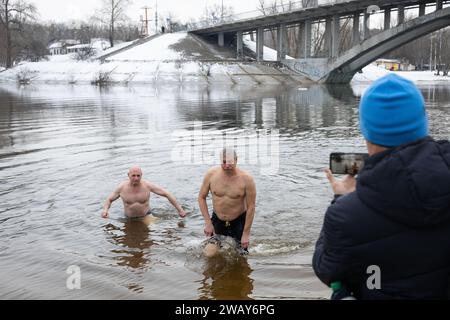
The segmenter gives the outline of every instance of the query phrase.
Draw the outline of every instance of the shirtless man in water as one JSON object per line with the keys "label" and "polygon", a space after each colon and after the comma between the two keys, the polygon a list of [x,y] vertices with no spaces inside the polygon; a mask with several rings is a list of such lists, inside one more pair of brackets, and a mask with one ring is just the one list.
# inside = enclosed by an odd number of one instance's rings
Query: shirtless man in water
{"label": "shirtless man in water", "polygon": [[112,203],[120,197],[123,201],[125,215],[130,218],[145,217],[150,214],[150,195],[153,193],[167,198],[170,202],[177,210],[180,217],[185,217],[186,213],[172,194],[162,188],[142,179],[142,170],[138,167],[134,167],[129,170],[128,174],[129,180],[122,182],[108,198],[105,203],[102,215],[103,218],[109,218],[109,210]]}
{"label": "shirtless man in water", "polygon": [[[242,248],[247,250],[249,245],[250,232],[255,213],[256,190],[253,178],[246,172],[237,168],[237,155],[234,150],[225,148],[220,155],[221,167],[216,167],[209,170],[206,174],[198,197],[199,207],[204,218],[205,222],[204,232],[207,237],[211,237],[215,234],[229,236],[233,237]],[[212,217],[210,217],[206,199],[210,191],[212,195],[213,209]],[[206,248],[205,256],[213,256],[214,252],[206,252],[210,249]]]}

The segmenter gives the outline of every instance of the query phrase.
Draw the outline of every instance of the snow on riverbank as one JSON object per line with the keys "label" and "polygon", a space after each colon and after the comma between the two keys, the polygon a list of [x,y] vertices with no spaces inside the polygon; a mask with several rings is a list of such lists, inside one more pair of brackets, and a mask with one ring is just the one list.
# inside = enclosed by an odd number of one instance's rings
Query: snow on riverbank
{"label": "snow on riverbank", "polygon": [[[97,57],[112,53],[117,49],[117,54],[108,56],[103,63],[98,59],[87,61],[77,61],[72,54],[65,55],[49,56],[48,61],[34,62],[23,62],[11,69],[0,71],[0,81],[7,82],[19,82],[24,83],[35,82],[75,84],[80,83],[120,83],[124,84],[135,83],[191,82],[240,84],[253,86],[262,85],[298,84],[308,82],[305,78],[285,68],[280,68],[273,64],[259,64],[251,62],[241,62],[230,59],[221,62],[216,50],[205,43],[201,43],[190,35],[184,32],[164,34],[124,51],[119,50],[134,42],[123,43],[113,48],[98,53]],[[363,73],[357,73],[351,83],[355,84],[369,83],[391,72],[372,65],[363,68]],[[450,77],[436,76],[431,72],[413,72],[396,72],[396,73],[415,82],[425,82],[450,81]],[[264,46],[264,61],[276,61],[277,51]],[[252,51],[256,51],[256,43],[245,37],[244,42],[246,47]],[[228,54],[234,56],[233,49],[230,48]],[[201,61],[207,57],[206,61]]]}
{"label": "snow on riverbank", "polygon": [[394,73],[405,78],[410,80],[416,83],[427,83],[446,82],[450,81],[450,76],[436,76],[434,71],[388,71],[381,67],[378,67],[372,64],[371,64],[362,69],[363,73],[358,73],[353,77],[352,83],[369,83],[374,81],[390,73]]}
{"label": "snow on riverbank", "polygon": [[[185,32],[161,35],[146,42],[109,56],[102,63],[99,59],[88,61],[77,61],[70,55],[51,56],[48,61],[34,62],[24,62],[12,69],[0,73],[0,81],[5,81],[26,83],[35,82],[76,84],[77,83],[93,83],[97,84],[116,83],[126,84],[133,83],[144,83],[187,82],[239,84],[252,86],[261,85],[297,84],[303,82],[304,78],[285,68],[280,68],[274,65],[264,65],[230,60],[222,61],[218,57],[216,61],[203,61],[199,58],[208,57],[217,57],[216,50],[205,43],[198,44],[197,40]],[[103,52],[99,55],[104,56],[107,52]],[[231,54],[233,49],[229,49]]]}
{"label": "snow on riverbank", "polygon": [[[433,71],[395,71],[395,73],[412,81],[417,83],[422,82],[437,82],[450,81],[450,77],[444,76],[436,76]],[[358,84],[359,83],[370,83],[392,72],[380,67],[371,64],[362,69],[362,73],[357,73],[352,80],[352,83]],[[272,49],[268,47],[264,47],[264,60],[269,61],[277,61],[277,51]],[[252,41],[247,37],[243,39],[244,43],[251,51],[256,52],[256,42]],[[287,56],[287,59],[294,59],[294,58]]]}

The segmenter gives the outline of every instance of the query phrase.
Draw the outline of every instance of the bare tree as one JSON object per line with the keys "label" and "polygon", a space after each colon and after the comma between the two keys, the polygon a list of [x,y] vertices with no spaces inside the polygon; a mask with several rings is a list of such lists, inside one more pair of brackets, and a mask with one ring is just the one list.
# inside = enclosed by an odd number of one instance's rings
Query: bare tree
{"label": "bare tree", "polygon": [[14,37],[15,45],[15,49],[13,52],[14,59],[18,61],[25,60],[35,62],[45,59],[48,54],[49,54],[47,46],[49,42],[49,34],[45,26],[38,23],[27,23],[23,25],[23,32],[21,33],[21,37]]}
{"label": "bare tree", "polygon": [[450,68],[450,29],[445,29],[447,30],[442,30],[442,43],[440,55],[440,64],[442,64],[443,70],[442,69],[444,77],[445,76],[449,76],[448,75]]}
{"label": "bare tree", "polygon": [[232,17],[234,14],[234,8],[231,6],[222,6],[218,4],[215,4],[211,6],[207,6],[205,9],[203,20],[206,20],[213,23],[225,22],[230,21]]}
{"label": "bare tree", "polygon": [[[288,12],[294,9],[298,8],[299,2],[294,0],[272,0],[268,3],[264,0],[259,0],[259,4],[257,8],[264,16],[271,15],[283,12]],[[292,26],[287,29],[286,36],[288,55],[296,56],[297,57],[300,55],[298,42],[300,27],[298,26]],[[277,32],[273,27],[269,32],[269,38],[265,37],[265,43],[268,47],[275,48],[276,46]],[[319,33],[320,29],[316,29],[317,35],[312,38],[316,40],[312,45],[315,52],[320,50],[323,43],[323,36]],[[313,7],[318,5],[318,0],[301,0],[301,8]]]}
{"label": "bare tree", "polygon": [[[272,1],[270,4],[266,5],[265,0],[259,0],[259,5],[257,8],[264,16],[274,14],[278,12],[278,7],[277,0]],[[270,31],[270,43],[267,43],[268,46],[274,48],[276,43],[276,37],[275,32],[272,28]]]}
{"label": "bare tree", "polygon": [[10,68],[12,65],[13,51],[17,38],[16,34],[20,34],[23,30],[23,26],[28,19],[35,20],[36,10],[35,6],[22,0],[2,0],[0,4],[0,24],[5,34],[5,40],[4,44],[6,52],[6,68]]}
{"label": "bare tree", "polygon": [[352,27],[349,23],[353,20],[350,18],[345,18],[340,28],[340,33],[341,37],[340,38],[339,51],[340,53],[344,52],[348,50],[352,47]]}
{"label": "bare tree", "polygon": [[160,25],[165,27],[165,30],[167,30],[167,32],[176,32],[181,31],[186,29],[184,25],[180,22],[180,20],[174,13],[169,11],[164,13],[160,15],[159,22]]}
{"label": "bare tree", "polygon": [[126,17],[125,10],[127,5],[131,4],[131,0],[102,0],[102,4],[101,15],[98,19],[100,21],[104,24],[108,26],[109,33],[108,35],[111,47],[113,47],[115,38],[116,29],[118,24],[127,20],[127,15]]}
{"label": "bare tree", "polygon": [[74,55],[74,59],[78,61],[86,61],[90,59],[95,56],[96,52],[96,50],[91,46],[87,47],[83,48],[85,49],[80,50]]}

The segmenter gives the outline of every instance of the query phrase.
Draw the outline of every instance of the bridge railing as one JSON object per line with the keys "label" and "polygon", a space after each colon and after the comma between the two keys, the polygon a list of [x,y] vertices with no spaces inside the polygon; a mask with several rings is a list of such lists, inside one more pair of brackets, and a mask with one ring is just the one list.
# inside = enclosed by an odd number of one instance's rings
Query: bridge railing
{"label": "bridge railing", "polygon": [[187,26],[187,30],[190,31],[198,29],[207,28],[240,21],[259,18],[272,15],[276,15],[282,13],[287,13],[303,9],[311,8],[345,2],[350,0],[303,0],[301,1],[291,2],[279,5],[268,6],[257,10],[250,11],[229,15],[222,17],[215,17],[193,23],[191,23]]}

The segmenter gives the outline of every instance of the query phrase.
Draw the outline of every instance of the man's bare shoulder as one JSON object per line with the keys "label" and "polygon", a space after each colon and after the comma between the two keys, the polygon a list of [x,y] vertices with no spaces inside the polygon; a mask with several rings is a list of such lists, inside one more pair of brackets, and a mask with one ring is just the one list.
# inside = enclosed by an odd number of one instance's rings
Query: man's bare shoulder
{"label": "man's bare shoulder", "polygon": [[245,179],[245,180],[251,182],[249,181],[253,181],[253,179],[252,175],[248,172],[244,170],[240,169],[239,170],[239,175]]}
{"label": "man's bare shoulder", "polygon": [[238,169],[239,171],[239,175],[243,176],[244,177],[249,179],[253,179],[252,174],[251,176],[250,172],[240,169]]}
{"label": "man's bare shoulder", "polygon": [[116,187],[115,192],[118,193],[122,192],[128,185],[128,181],[124,181],[122,182]]}
{"label": "man's bare shoulder", "polygon": [[141,180],[141,185],[145,187],[144,188],[148,189],[148,190],[152,191],[153,188],[157,187],[156,185],[151,182],[147,180]]}
{"label": "man's bare shoulder", "polygon": [[206,171],[205,178],[211,178],[217,174],[220,173],[221,167],[214,167],[210,168],[207,172]]}

